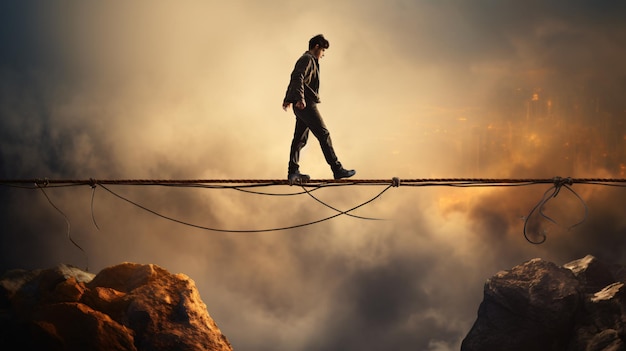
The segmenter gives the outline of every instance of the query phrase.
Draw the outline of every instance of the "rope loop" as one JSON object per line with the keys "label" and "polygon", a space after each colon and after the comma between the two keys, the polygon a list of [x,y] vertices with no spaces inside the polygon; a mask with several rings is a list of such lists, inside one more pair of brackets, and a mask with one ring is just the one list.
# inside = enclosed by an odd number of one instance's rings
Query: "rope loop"
{"label": "rope loop", "polygon": [[570,177],[564,178],[557,176],[553,178],[553,186],[548,189],[540,200],[525,218],[523,233],[526,240],[533,244],[540,244],[546,241],[547,237],[544,230],[540,234],[542,239],[534,240],[529,237],[527,233],[527,226],[530,219],[534,212],[536,211],[545,219],[557,225],[559,224],[552,218],[545,214],[544,209],[545,205],[549,202],[549,200],[556,197],[562,188],[566,189],[574,195],[578,199],[584,210],[584,215],[582,219],[576,223],[568,227],[567,231],[585,222],[588,216],[588,207],[583,199],[570,186],[574,184],[574,180]]}

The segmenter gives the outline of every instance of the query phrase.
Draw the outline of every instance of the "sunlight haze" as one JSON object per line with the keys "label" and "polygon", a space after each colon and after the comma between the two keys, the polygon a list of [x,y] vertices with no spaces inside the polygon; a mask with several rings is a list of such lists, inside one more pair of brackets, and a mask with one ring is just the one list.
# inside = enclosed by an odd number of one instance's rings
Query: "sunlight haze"
{"label": "sunlight haze", "polygon": [[[331,43],[320,63],[320,110],[343,166],[358,171],[354,179],[623,177],[626,170],[626,41],[625,6],[620,2],[548,1],[320,1],[316,3],[292,1],[186,1],[174,3],[163,1],[103,2],[22,2],[0,5],[0,134],[0,172],[3,179],[285,179],[295,116],[281,107],[291,71],[313,35],[322,33]],[[344,216],[295,230],[240,234],[212,232],[173,223],[126,203],[99,187],[49,188],[45,191],[71,222],[71,235],[85,250],[93,273],[120,262],[155,263],[174,273],[183,272],[194,280],[212,317],[236,350],[457,350],[475,319],[486,278],[536,256],[561,264],[589,255],[624,263],[623,189],[573,184],[591,212],[582,225],[566,230],[583,216],[579,199],[564,190],[546,208],[559,224],[539,222],[533,227],[548,231],[546,243],[532,246],[522,235],[523,221],[548,188],[549,184],[510,188],[398,187],[353,213],[385,220],[371,221]],[[309,222],[335,214],[307,195],[274,197],[225,190],[114,186],[113,190],[158,212],[202,226],[226,229],[274,228]],[[62,263],[85,267],[85,256],[68,241],[65,221],[38,191],[2,187],[2,268],[46,268]],[[355,186],[317,190],[314,195],[340,209],[349,209],[377,195],[382,187]],[[333,177],[313,136],[301,154],[301,168],[315,180]],[[302,188],[281,188],[270,191],[295,193]]]}

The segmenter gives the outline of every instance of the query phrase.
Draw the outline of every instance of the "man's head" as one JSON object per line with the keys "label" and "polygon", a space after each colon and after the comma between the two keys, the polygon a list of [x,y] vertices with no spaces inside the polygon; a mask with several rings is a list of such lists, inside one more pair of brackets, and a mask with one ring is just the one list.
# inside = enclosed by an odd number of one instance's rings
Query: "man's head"
{"label": "man's head", "polygon": [[329,46],[329,41],[321,34],[315,36],[309,40],[309,51],[318,59],[319,59],[324,56],[325,50],[330,47]]}

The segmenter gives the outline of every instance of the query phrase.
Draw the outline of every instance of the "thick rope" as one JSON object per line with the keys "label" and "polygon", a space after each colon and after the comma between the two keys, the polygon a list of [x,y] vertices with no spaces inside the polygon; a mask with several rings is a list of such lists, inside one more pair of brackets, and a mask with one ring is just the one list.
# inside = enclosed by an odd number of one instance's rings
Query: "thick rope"
{"label": "thick rope", "polygon": [[[348,185],[371,184],[377,185],[390,184],[395,187],[404,186],[427,185],[441,184],[448,185],[486,185],[495,184],[499,185],[514,184],[553,184],[555,179],[566,179],[569,185],[576,183],[605,184],[617,184],[626,185],[626,179],[604,178],[523,178],[519,179],[513,178],[426,178],[404,179],[394,177],[390,179],[312,179],[302,186],[317,186],[321,184],[331,184]],[[180,185],[240,184],[246,184],[256,186],[289,185],[289,181],[285,179],[97,179],[93,178],[87,179],[42,179],[33,178],[29,179],[0,179],[0,185],[11,185],[15,186],[33,184],[43,187],[81,185],[97,185],[101,184],[108,185]]]}
{"label": "thick rope", "polygon": [[[533,240],[528,236],[527,229],[529,220],[536,211],[545,219],[556,224],[558,223],[544,213],[544,206],[564,188],[577,197],[585,211],[584,218],[567,229],[571,229],[583,223],[588,215],[588,208],[584,201],[572,188],[572,184],[586,184],[621,187],[626,187],[626,179],[602,178],[527,178],[521,179],[499,178],[435,178],[401,179],[397,176],[391,179],[326,179],[312,180],[300,185],[303,191],[287,193],[270,193],[247,189],[261,187],[291,185],[288,180],[280,179],[94,179],[0,179],[0,186],[28,189],[40,189],[52,207],[64,217],[67,225],[67,237],[86,257],[88,270],[88,258],[86,252],[71,238],[71,225],[69,219],[52,201],[44,189],[51,188],[88,185],[92,188],[91,201],[91,213],[94,226],[99,230],[94,213],[94,202],[96,187],[101,187],[113,195],[141,209],[168,220],[188,226],[211,231],[233,233],[255,233],[293,229],[320,223],[342,215],[346,215],[361,219],[377,220],[373,218],[357,216],[349,213],[375,200],[392,187],[408,186],[413,187],[432,186],[475,187],[524,186],[540,184],[552,184],[525,219],[523,233],[526,240],[533,244],[540,244],[546,241],[546,234],[542,231],[540,240]],[[337,212],[332,216],[306,223],[283,227],[263,229],[239,230],[212,228],[182,221],[159,213],[125,197],[111,190],[104,185],[129,185],[183,187],[213,189],[231,189],[259,195],[284,196],[307,194],[321,204]],[[346,211],[342,211],[322,201],[310,193],[323,187],[342,186],[353,186],[364,185],[387,186],[382,191],[372,198]]]}
{"label": "thick rope", "polygon": [[[480,186],[489,185],[498,186],[536,184],[553,184],[556,179],[566,179],[569,185],[580,183],[607,185],[613,184],[619,186],[626,186],[626,179],[604,178],[525,178],[520,179],[502,178],[428,178],[402,179],[395,177],[391,179],[314,179],[301,185],[306,186],[317,186],[321,184],[348,185],[386,185],[390,184],[395,187],[406,186],[442,185],[457,186]],[[0,179],[0,185],[17,186],[26,186],[32,184],[42,187],[81,185],[199,185],[224,184],[240,184],[254,186],[290,185],[287,179],[282,179],[93,179],[45,179]]]}

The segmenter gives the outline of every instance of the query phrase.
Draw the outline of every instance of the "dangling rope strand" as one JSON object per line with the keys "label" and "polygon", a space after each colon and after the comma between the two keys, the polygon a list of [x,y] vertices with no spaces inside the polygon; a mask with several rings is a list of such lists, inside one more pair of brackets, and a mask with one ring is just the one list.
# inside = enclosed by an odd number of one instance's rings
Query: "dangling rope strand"
{"label": "dangling rope strand", "polygon": [[[549,200],[557,196],[564,187],[578,198],[585,210],[584,218],[567,229],[572,229],[585,221],[588,215],[588,208],[585,202],[571,187],[574,183],[620,187],[626,187],[626,179],[598,178],[567,178],[555,177],[550,179],[542,178],[513,179],[483,178],[435,178],[405,179],[401,182],[399,177],[394,177],[390,180],[381,179],[366,179],[312,180],[302,185],[303,191],[283,194],[263,192],[248,189],[261,187],[289,185],[288,180],[266,179],[185,179],[181,180],[171,179],[110,179],[100,180],[92,178],[88,180],[54,179],[0,179],[0,186],[5,186],[26,189],[41,189],[52,206],[64,216],[68,225],[68,237],[72,243],[84,252],[80,246],[71,238],[69,221],[63,212],[54,205],[43,189],[47,187],[64,187],[88,185],[92,187],[91,207],[92,217],[95,226],[99,231],[99,227],[95,219],[94,208],[95,189],[98,185],[117,197],[138,207],[163,218],[186,225],[202,229],[223,232],[243,232],[250,233],[292,229],[314,224],[334,218],[340,215],[346,215],[362,219],[378,220],[375,218],[361,217],[348,213],[367,204],[379,197],[391,187],[409,186],[413,187],[434,186],[467,187],[485,187],[524,186],[542,184],[553,184],[545,193],[542,198],[533,208],[525,219],[524,228],[524,236],[526,240],[534,244],[543,243],[546,239],[545,233],[540,233],[544,236],[540,241],[531,240],[527,233],[527,228],[530,217],[537,212],[544,218],[552,223],[557,224],[555,220],[544,214],[544,207]],[[104,185],[116,185],[165,186],[172,187],[216,189],[230,189],[254,194],[276,196],[286,196],[307,194],[325,206],[339,213],[335,215],[311,222],[287,227],[253,230],[231,230],[212,228],[196,225],[165,216],[132,201],[112,191]],[[341,211],[325,203],[310,193],[325,187],[338,186],[354,186],[357,185],[386,185],[385,189],[373,198],[347,211]]]}
{"label": "dangling rope strand", "polygon": [[565,184],[565,188],[570,191],[573,195],[575,195],[580,202],[583,206],[584,210],[584,215],[582,219],[578,222],[568,227],[567,229],[570,230],[581,224],[585,222],[588,216],[589,209],[585,202],[570,186],[566,185]]}
{"label": "dangling rope strand", "polygon": [[96,221],[94,211],[94,203],[95,193],[97,186],[95,183],[91,185],[92,190],[91,203],[91,207],[90,205],[91,211],[91,215],[92,221],[97,230],[99,231],[100,229]]}
{"label": "dangling rope strand", "polygon": [[556,221],[544,213],[544,208],[547,203],[558,195],[563,187],[565,188],[573,194],[581,203],[585,211],[583,219],[566,229],[570,230],[579,225],[585,222],[588,216],[588,207],[583,199],[569,186],[574,184],[572,178],[567,178],[555,177],[553,180],[553,186],[546,190],[542,198],[533,208],[525,219],[523,231],[524,236],[527,241],[533,244],[540,244],[546,241],[547,237],[545,233],[541,231],[542,239],[538,241],[531,240],[527,234],[527,225],[533,213],[537,210],[542,217],[551,222],[558,225]]}
{"label": "dangling rope strand", "polygon": [[168,216],[161,214],[138,203],[116,193],[104,185],[100,184],[101,187],[113,195],[143,210],[158,216],[162,218],[173,222],[203,230],[219,232],[234,233],[254,233],[278,231],[299,228],[323,222],[337,217],[341,215],[344,215],[370,203],[378,198],[391,187],[391,185],[372,198],[346,211],[342,211],[334,215],[318,220],[306,223],[290,226],[265,229],[238,230],[214,228],[195,224],[187,222]]}
{"label": "dangling rope strand", "polygon": [[85,257],[86,262],[86,266],[85,271],[88,271],[89,267],[89,263],[88,256],[85,250],[79,245],[74,241],[71,235],[71,224],[68,218],[64,212],[54,204],[44,189],[45,183],[43,185],[37,184],[37,186],[41,191],[49,203],[57,212],[61,214],[65,221],[67,226],[67,236],[71,243],[75,246],[82,252]]}
{"label": "dangling rope strand", "polygon": [[[547,240],[547,236],[542,231],[541,235],[543,236],[541,240],[535,241],[530,238],[527,233],[527,226],[530,219],[534,212],[539,208],[543,207],[547,200],[553,196],[556,192],[554,186],[546,190],[541,200],[536,204],[525,218],[523,229],[523,233],[524,237],[529,243],[539,245],[537,244],[541,244]],[[549,217],[548,220],[553,222]],[[552,190],[552,192],[548,197],[548,195]]]}
{"label": "dangling rope strand", "polygon": [[[333,210],[337,212],[341,213],[344,212],[326,203],[315,196],[308,190],[303,186],[302,187],[304,192],[305,192],[312,198],[324,206]],[[384,220],[380,218],[361,217],[363,216],[354,215],[350,213],[344,213],[348,216],[359,219],[368,220]],[[312,189],[315,190],[320,188],[315,188],[317,189]]]}

